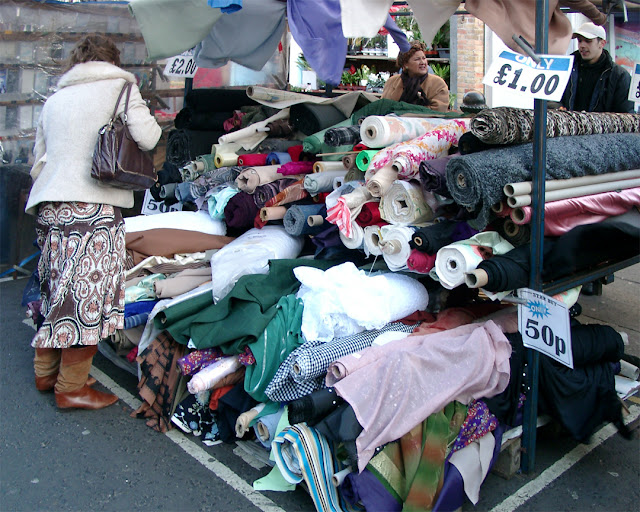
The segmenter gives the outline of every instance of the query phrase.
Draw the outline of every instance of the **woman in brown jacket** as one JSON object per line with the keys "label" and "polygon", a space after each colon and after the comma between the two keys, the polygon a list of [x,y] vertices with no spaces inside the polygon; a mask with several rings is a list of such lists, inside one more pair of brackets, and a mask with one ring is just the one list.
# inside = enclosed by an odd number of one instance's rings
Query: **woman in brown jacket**
{"label": "woman in brown jacket", "polygon": [[385,98],[425,106],[431,109],[444,112],[448,110],[449,102],[449,92],[446,82],[441,78],[428,72],[428,65],[425,53],[425,45],[421,42],[413,42],[409,51],[398,54],[397,61],[398,67],[402,68],[402,73],[389,78],[385,85],[381,98]]}

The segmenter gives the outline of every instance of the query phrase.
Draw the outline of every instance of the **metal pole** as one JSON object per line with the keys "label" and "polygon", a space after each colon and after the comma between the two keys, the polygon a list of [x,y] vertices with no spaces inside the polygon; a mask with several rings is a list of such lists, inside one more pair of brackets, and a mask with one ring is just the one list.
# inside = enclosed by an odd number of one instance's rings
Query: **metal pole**
{"label": "metal pole", "polygon": [[[544,205],[546,170],[546,145],[547,101],[535,99],[534,104],[534,124],[533,169],[532,180],[533,184],[532,199],[533,205],[531,225],[532,229],[530,248],[530,268],[529,287],[535,290],[542,290],[542,282],[541,275],[543,266],[544,222]],[[537,418],[539,353],[530,349],[526,352],[529,371],[529,390],[525,404],[523,420],[523,451],[521,461],[521,467],[523,471],[528,473],[534,471],[535,461]],[[548,0],[536,0],[536,37],[535,50],[537,54],[546,54],[548,50],[548,13],[549,9]]]}

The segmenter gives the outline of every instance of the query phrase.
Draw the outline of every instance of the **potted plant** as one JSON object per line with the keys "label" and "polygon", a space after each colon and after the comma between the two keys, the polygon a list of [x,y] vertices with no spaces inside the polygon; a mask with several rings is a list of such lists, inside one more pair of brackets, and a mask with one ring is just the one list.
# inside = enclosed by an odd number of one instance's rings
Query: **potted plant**
{"label": "potted plant", "polygon": [[448,20],[444,25],[443,24],[435,35],[432,41],[432,47],[437,49],[438,56],[441,58],[450,58],[450,23]]}

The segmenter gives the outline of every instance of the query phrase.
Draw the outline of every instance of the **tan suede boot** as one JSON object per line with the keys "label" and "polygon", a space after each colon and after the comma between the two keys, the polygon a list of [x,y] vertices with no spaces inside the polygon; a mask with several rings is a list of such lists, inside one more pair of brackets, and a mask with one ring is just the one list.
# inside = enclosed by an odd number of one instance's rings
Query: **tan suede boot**
{"label": "tan suede boot", "polygon": [[56,383],[61,356],[61,349],[51,348],[36,348],[34,358],[35,385],[38,390],[43,392],[52,390]]}
{"label": "tan suede boot", "polygon": [[115,395],[94,390],[86,384],[93,358],[98,349],[96,345],[76,348],[62,349],[59,373],[55,388],[55,398],[57,406],[61,408],[99,409],[114,404],[119,398]]}
{"label": "tan suede boot", "polygon": [[[53,391],[58,377],[61,355],[61,349],[53,348],[36,348],[34,359],[35,383],[36,389],[42,392],[48,392]],[[88,377],[86,383],[89,386],[95,385],[96,381],[93,377]]]}

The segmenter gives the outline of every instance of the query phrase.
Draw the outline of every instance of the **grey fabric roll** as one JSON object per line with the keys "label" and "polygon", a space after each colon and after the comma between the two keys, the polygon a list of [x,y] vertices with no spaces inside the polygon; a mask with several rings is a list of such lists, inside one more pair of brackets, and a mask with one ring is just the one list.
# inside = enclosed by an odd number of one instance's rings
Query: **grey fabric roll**
{"label": "grey fabric roll", "polygon": [[[491,219],[491,206],[504,198],[504,184],[531,180],[533,164],[533,143],[519,145],[509,146],[451,158],[446,167],[446,177],[447,187],[456,203],[470,210],[475,219],[469,222],[475,229],[484,229]],[[552,138],[547,141],[546,179],[564,179],[581,176],[616,172],[640,167],[640,135],[631,133],[603,134]]]}
{"label": "grey fabric roll", "polygon": [[324,204],[316,204],[314,205],[293,205],[289,207],[283,219],[284,228],[286,232],[294,236],[307,235],[312,235],[321,232],[328,227],[324,224],[317,226],[310,226],[307,222],[308,217],[315,215],[321,215],[326,218],[326,208]]}

